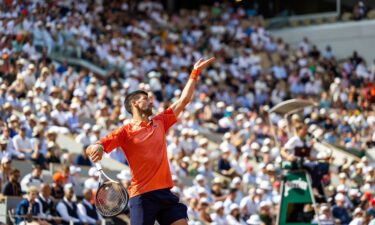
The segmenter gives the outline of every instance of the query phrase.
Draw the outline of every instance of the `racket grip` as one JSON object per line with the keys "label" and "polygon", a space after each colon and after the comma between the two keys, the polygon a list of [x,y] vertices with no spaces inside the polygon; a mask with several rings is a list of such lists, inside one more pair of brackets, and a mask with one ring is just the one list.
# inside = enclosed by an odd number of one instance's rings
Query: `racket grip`
{"label": "racket grip", "polygon": [[102,167],[100,163],[95,163],[95,165],[98,171],[101,171],[102,169]]}

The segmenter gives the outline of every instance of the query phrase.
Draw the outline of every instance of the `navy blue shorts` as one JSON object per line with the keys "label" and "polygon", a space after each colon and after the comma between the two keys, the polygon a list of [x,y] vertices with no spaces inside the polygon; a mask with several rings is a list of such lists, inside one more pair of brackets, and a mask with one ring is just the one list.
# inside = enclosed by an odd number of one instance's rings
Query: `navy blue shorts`
{"label": "navy blue shorts", "polygon": [[130,219],[131,225],[154,225],[156,219],[160,225],[169,225],[178,220],[182,219],[187,218],[187,207],[183,204],[179,202],[179,198],[172,193],[169,189],[161,189],[142,194],[129,199]]}

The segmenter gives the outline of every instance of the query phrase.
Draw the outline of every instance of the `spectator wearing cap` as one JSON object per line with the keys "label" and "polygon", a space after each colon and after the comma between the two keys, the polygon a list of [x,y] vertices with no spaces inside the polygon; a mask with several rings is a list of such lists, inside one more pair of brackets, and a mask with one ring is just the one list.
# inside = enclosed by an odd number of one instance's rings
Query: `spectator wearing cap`
{"label": "spectator wearing cap", "polygon": [[11,170],[11,159],[5,156],[1,159],[0,172],[0,190],[1,190],[5,183],[9,181],[9,178]]}
{"label": "spectator wearing cap", "polygon": [[260,215],[255,214],[253,216],[252,214],[246,222],[249,225],[264,225],[266,224],[262,222],[259,216]]}
{"label": "spectator wearing cap", "polygon": [[365,225],[366,223],[365,224],[364,211],[360,208],[356,208],[353,213],[353,218],[349,224],[350,225]]}
{"label": "spectator wearing cap", "polygon": [[199,215],[199,219],[204,222],[209,223],[213,222],[213,221],[209,213],[209,202],[207,198],[202,198],[199,200],[198,211]]}
{"label": "spectator wearing cap", "polygon": [[211,193],[212,196],[215,202],[219,201],[223,201],[225,200],[227,196],[224,193],[222,189],[223,187],[223,182],[221,178],[217,177],[215,177],[212,182]]}
{"label": "spectator wearing cap", "polygon": [[9,128],[6,126],[4,126],[2,130],[2,135],[0,135],[0,158],[5,158],[3,157],[11,158],[24,159],[24,154],[20,152],[15,151],[12,140],[9,136]]}
{"label": "spectator wearing cap", "polygon": [[40,165],[34,164],[33,164],[31,173],[25,175],[21,181],[21,187],[23,191],[27,191],[29,186],[36,186],[38,189],[43,182],[42,175],[42,169]]}
{"label": "spectator wearing cap", "polygon": [[51,195],[52,195],[54,199],[58,200],[62,199],[64,195],[63,186],[65,183],[65,179],[61,172],[55,172],[52,177],[52,180],[53,182],[51,186]]}
{"label": "spectator wearing cap", "polygon": [[[194,182],[194,184],[190,189],[192,193],[196,194],[198,193],[200,189],[204,189],[206,194],[210,193],[209,188],[206,183],[206,179],[203,175],[199,174],[195,177]],[[210,197],[209,200],[211,201]]]}
{"label": "spectator wearing cap", "polygon": [[212,208],[214,212],[210,215],[212,219],[212,222],[219,225],[224,225],[228,224],[224,211],[224,206],[223,202],[219,201],[217,203],[216,201],[212,207]]}
{"label": "spectator wearing cap", "polygon": [[68,127],[72,133],[77,133],[82,129],[80,129],[82,126],[80,122],[79,116],[77,112],[78,108],[79,108],[78,104],[72,103],[70,106],[69,111],[66,115],[66,122]]}
{"label": "spectator wearing cap", "polygon": [[247,223],[242,219],[240,211],[238,204],[232,204],[229,209],[229,213],[226,218],[228,223],[228,225],[247,225]]}
{"label": "spectator wearing cap", "polygon": [[20,171],[17,169],[12,169],[9,175],[9,179],[7,183],[6,182],[2,188],[2,194],[5,196],[21,196],[22,192],[21,186],[19,182],[20,175]]}
{"label": "spectator wearing cap", "polygon": [[214,178],[214,176],[212,168],[212,164],[209,158],[208,157],[204,157],[200,159],[200,165],[197,170],[199,174],[200,174],[207,178],[206,179],[210,180]]}
{"label": "spectator wearing cap", "polygon": [[[129,171],[125,170],[121,170],[121,172],[115,176],[120,180],[120,181],[122,185],[126,188],[128,188],[130,186],[131,180],[131,176]],[[173,181],[173,178],[174,177],[172,177],[173,182],[174,181],[176,180],[177,176]],[[173,175],[172,176],[175,176]]]}
{"label": "spectator wearing cap", "polygon": [[36,217],[40,216],[41,211],[39,207],[39,204],[37,204],[36,200],[38,193],[37,188],[34,186],[30,186],[28,190],[28,192],[27,197],[20,202],[17,207],[16,212],[17,217],[15,218],[16,224],[21,224],[21,222],[30,219],[35,223],[42,225],[46,225],[50,223],[43,220],[34,218],[32,217]]}
{"label": "spectator wearing cap", "polygon": [[190,198],[188,204],[188,208],[187,213],[190,221],[195,221],[199,220],[199,199],[195,198]]}
{"label": "spectator wearing cap", "polygon": [[74,164],[80,166],[90,166],[91,168],[92,164],[92,163],[90,159],[86,153],[86,151],[85,151],[88,146],[83,146],[81,153],[75,157]]}
{"label": "spectator wearing cap", "polygon": [[101,135],[101,128],[100,126],[96,124],[96,126],[95,124],[92,128],[92,134],[90,136],[90,143],[96,143],[96,141],[98,141],[100,139]]}
{"label": "spectator wearing cap", "polygon": [[69,221],[73,222],[74,225],[83,225],[83,224],[79,218],[79,214],[77,204],[72,200],[74,196],[73,185],[69,183],[64,185],[64,195],[63,199],[58,202],[56,207],[57,213],[63,220],[63,224],[69,224],[68,220]]}
{"label": "spectator wearing cap", "polygon": [[22,125],[18,131],[20,133],[13,137],[12,141],[16,151],[20,152],[24,154],[26,159],[30,159],[33,152],[33,147],[31,141],[27,136],[26,138],[26,127]]}
{"label": "spectator wearing cap", "polygon": [[325,225],[333,225],[335,224],[335,220],[334,217],[333,217],[329,206],[324,204],[320,206],[319,213],[318,217],[320,224]]}
{"label": "spectator wearing cap", "polygon": [[339,220],[342,225],[347,225],[350,223],[351,219],[346,208],[344,207],[345,201],[345,197],[342,193],[338,193],[335,197],[335,201],[336,203],[332,208],[332,213],[333,217]]}
{"label": "spectator wearing cap", "polygon": [[359,163],[357,164],[356,164],[354,173],[351,174],[351,180],[355,182],[357,188],[358,188],[364,185],[363,167],[363,164]]}
{"label": "spectator wearing cap", "polygon": [[82,132],[81,132],[76,136],[75,141],[78,143],[82,144],[83,146],[87,146],[91,144],[89,134],[90,134],[91,126],[89,123],[85,123],[82,128]]}
{"label": "spectator wearing cap", "polygon": [[240,207],[241,213],[246,218],[250,217],[251,215],[256,214],[260,203],[262,199],[262,195],[263,191],[261,189],[257,189],[253,187],[254,188],[250,188],[248,192],[248,195],[243,198],[240,203]]}
{"label": "spectator wearing cap", "polygon": [[88,189],[95,190],[96,190],[99,185],[99,178],[100,172],[95,168],[97,167],[91,167],[88,172],[88,174],[90,177],[84,183],[84,187]]}
{"label": "spectator wearing cap", "polygon": [[261,221],[266,225],[271,225],[275,223],[271,208],[272,207],[271,203],[266,201],[262,201],[259,205],[258,214],[260,218]]}
{"label": "spectator wearing cap", "polygon": [[223,137],[223,140],[219,147],[222,151],[226,150],[228,149],[231,153],[233,155],[238,155],[238,153],[236,147],[231,143],[231,139],[232,137],[231,133],[227,132],[226,132]]}
{"label": "spectator wearing cap", "polygon": [[102,219],[101,215],[97,212],[95,205],[90,202],[92,198],[92,191],[89,189],[84,189],[82,192],[83,198],[81,202],[77,204],[78,210],[78,214],[80,219],[84,224],[95,225],[102,224]]}
{"label": "spectator wearing cap", "polygon": [[66,126],[67,120],[66,113],[63,109],[63,104],[60,99],[56,99],[53,103],[54,110],[51,113],[51,117],[54,125],[59,126],[57,127]]}
{"label": "spectator wearing cap", "polygon": [[46,162],[49,164],[50,163],[61,163],[60,155],[58,146],[53,142],[51,141],[50,140],[47,144]]}

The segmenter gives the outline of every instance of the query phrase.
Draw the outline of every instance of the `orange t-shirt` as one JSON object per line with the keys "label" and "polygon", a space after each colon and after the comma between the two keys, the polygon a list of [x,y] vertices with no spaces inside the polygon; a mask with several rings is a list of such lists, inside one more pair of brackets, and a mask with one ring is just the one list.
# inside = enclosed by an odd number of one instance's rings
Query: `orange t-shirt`
{"label": "orange t-shirt", "polygon": [[105,153],[110,153],[114,148],[121,147],[128,161],[132,176],[131,183],[128,189],[129,196],[132,197],[154,190],[173,187],[167,154],[165,136],[167,131],[177,120],[177,119],[172,109],[168,108],[168,109],[152,118],[149,123],[141,122],[137,130],[133,129],[133,124],[127,124],[113,131],[99,141],[103,145]]}

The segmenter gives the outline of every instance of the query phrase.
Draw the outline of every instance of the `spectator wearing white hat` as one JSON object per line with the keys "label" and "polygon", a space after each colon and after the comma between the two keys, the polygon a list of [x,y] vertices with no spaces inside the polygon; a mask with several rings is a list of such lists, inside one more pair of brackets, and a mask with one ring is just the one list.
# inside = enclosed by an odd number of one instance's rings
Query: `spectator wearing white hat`
{"label": "spectator wearing white hat", "polygon": [[365,225],[364,211],[360,208],[356,208],[353,213],[353,218],[349,224],[350,225]]}
{"label": "spectator wearing white hat", "polygon": [[248,217],[254,214],[256,214],[260,203],[262,199],[262,195],[263,191],[259,189],[258,191],[256,188],[252,188],[248,190],[248,195],[243,198],[240,203],[240,207],[241,213],[244,217]]}
{"label": "spectator wearing white hat", "polygon": [[116,175],[116,176],[120,181],[122,185],[126,188],[128,188],[131,182],[131,176],[129,171],[127,170],[121,170],[119,174]]}
{"label": "spectator wearing white hat", "polygon": [[215,212],[210,215],[212,219],[212,222],[217,224],[218,225],[226,225],[228,224],[224,211],[224,206],[223,202],[219,201],[217,202],[215,202],[212,208],[213,208],[214,211]]}
{"label": "spectator wearing white hat", "polygon": [[219,173],[223,175],[228,177],[232,177],[236,176],[236,173],[235,169],[233,169],[231,164],[229,160],[230,160],[230,150],[228,149],[223,149],[220,156],[218,163],[218,169]]}
{"label": "spectator wearing white hat", "polygon": [[94,143],[99,140],[101,136],[100,137],[101,133],[101,128],[100,126],[96,124],[96,126],[95,124],[92,128],[92,134],[90,136],[90,143]]}
{"label": "spectator wearing white hat", "polygon": [[199,219],[204,222],[209,223],[213,222],[213,221],[209,213],[209,204],[210,204],[207,198],[203,198],[199,200],[198,208],[199,218]]}
{"label": "spectator wearing white hat", "polygon": [[24,159],[25,157],[26,156],[22,153],[17,151],[15,151],[12,139],[9,136],[9,128],[6,126],[4,126],[2,130],[2,135],[0,135],[0,158],[2,158],[6,157],[11,158]]}
{"label": "spectator wearing white hat", "polygon": [[325,225],[334,225],[335,223],[335,218],[333,217],[329,206],[324,204],[323,206],[322,204],[319,210],[319,214],[318,217],[320,224]]}
{"label": "spectator wearing white hat", "polygon": [[212,166],[211,160],[207,157],[204,157],[200,159],[200,165],[197,170],[199,174],[203,175],[208,180],[210,180],[214,178],[214,176]]}
{"label": "spectator wearing white hat", "polygon": [[238,153],[236,147],[231,143],[231,139],[232,137],[231,133],[227,132],[226,132],[223,137],[223,140],[219,147],[222,151],[226,150],[228,149],[231,153],[233,155],[238,155]]}
{"label": "spectator wearing white hat", "polygon": [[350,223],[351,219],[349,215],[347,210],[344,205],[345,203],[345,197],[342,193],[338,193],[335,197],[336,206],[335,204],[332,208],[332,213],[333,217],[341,221],[339,222],[344,225],[348,225]]}
{"label": "spectator wearing white hat", "polygon": [[229,209],[229,213],[226,218],[228,223],[228,225],[247,225],[247,223],[243,220],[241,216],[240,211],[238,204],[232,204]]}
{"label": "spectator wearing white hat", "polygon": [[91,125],[89,123],[85,123],[82,128],[82,132],[81,132],[76,136],[75,141],[78,143],[82,144],[82,146],[87,146],[91,143],[90,140],[89,133],[90,135]]}
{"label": "spectator wearing white hat", "polygon": [[99,184],[99,178],[100,172],[95,168],[97,167],[91,167],[88,172],[88,175],[91,177],[87,179],[84,184],[84,187],[92,190],[96,190],[98,188]]}

